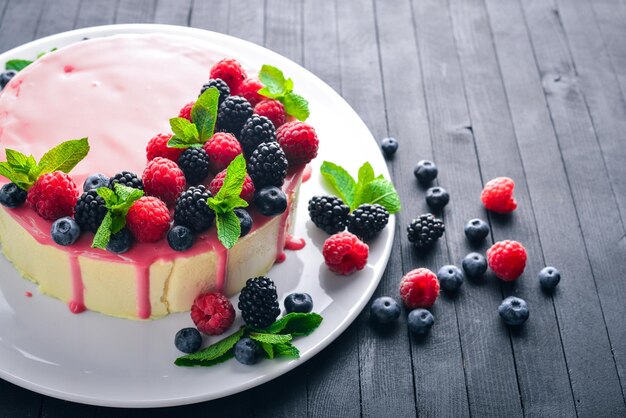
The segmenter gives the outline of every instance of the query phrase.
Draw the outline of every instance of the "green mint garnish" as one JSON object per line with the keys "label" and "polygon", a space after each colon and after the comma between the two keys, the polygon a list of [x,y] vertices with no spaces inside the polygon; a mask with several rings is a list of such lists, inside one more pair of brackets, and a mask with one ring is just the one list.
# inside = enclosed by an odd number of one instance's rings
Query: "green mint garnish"
{"label": "green mint garnish", "polygon": [[242,207],[247,207],[248,203],[240,197],[243,185],[246,175],[246,163],[244,157],[240,154],[228,166],[222,187],[215,196],[208,199],[206,204],[216,213],[216,222],[218,238],[225,248],[230,249],[235,245],[241,233],[241,227],[240,222],[234,211],[235,208]]}
{"label": "green mint garnish", "polygon": [[191,111],[191,115],[193,123],[184,118],[174,118],[170,119],[170,125],[174,135],[168,142],[168,147],[173,148],[179,148],[200,147],[213,136],[217,116],[219,96],[218,88],[212,87],[204,91],[196,101]]}
{"label": "green mint garnish", "polygon": [[114,191],[107,187],[101,187],[95,190],[104,200],[107,212],[93,239],[92,248],[106,249],[112,235],[123,229],[126,224],[126,216],[128,211],[135,201],[141,198],[145,193],[141,190],[129,187],[116,183]]}
{"label": "green mint garnish", "polygon": [[5,149],[6,157],[6,162],[0,162],[0,175],[7,178],[24,190],[28,190],[41,175],[59,170],[68,173],[88,154],[90,148],[87,137],[82,139],[66,141],[53,148],[44,154],[38,163],[33,156],[27,156],[17,151],[9,149]]}
{"label": "green mint garnish", "polygon": [[254,330],[247,326],[243,327],[237,332],[195,353],[183,356],[175,360],[175,364],[179,366],[211,366],[226,361],[234,356],[234,347],[237,342],[246,335],[260,344],[267,358],[272,359],[276,357],[299,358],[300,354],[298,349],[292,343],[293,337],[308,335],[318,327],[322,321],[321,315],[314,313],[290,313],[275,322],[264,330]]}
{"label": "green mint garnish", "polygon": [[270,65],[263,65],[259,74],[259,80],[263,83],[264,87],[258,91],[260,95],[281,101],[285,107],[285,111],[289,114],[302,121],[306,120],[310,114],[307,100],[301,96],[293,92],[294,83],[291,78],[286,79],[282,71],[279,69]]}
{"label": "green mint garnish", "polygon": [[[30,60],[18,59],[13,59],[5,62],[5,70],[13,70],[19,72],[25,68],[34,62]],[[46,54],[46,52],[41,52],[36,56],[36,60],[40,58]],[[57,48],[53,48],[50,52],[53,52],[57,50]]]}
{"label": "green mint garnish", "polygon": [[379,204],[386,208],[391,214],[398,212],[401,208],[401,203],[397,192],[393,184],[381,175],[376,176],[370,163],[366,162],[360,168],[358,174],[358,179],[356,180],[342,167],[328,161],[324,161],[320,170],[322,175],[332,189],[352,210],[356,209],[359,205],[366,203],[373,204]]}

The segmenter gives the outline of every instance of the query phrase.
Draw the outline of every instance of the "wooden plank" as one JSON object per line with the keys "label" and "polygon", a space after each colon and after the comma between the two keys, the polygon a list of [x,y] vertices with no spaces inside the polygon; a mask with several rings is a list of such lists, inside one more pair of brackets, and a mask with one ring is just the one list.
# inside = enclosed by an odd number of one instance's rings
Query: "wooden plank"
{"label": "wooden plank", "polygon": [[[435,161],[439,167],[439,183],[451,193],[451,203],[446,209],[446,234],[449,251],[449,260],[458,265],[463,257],[471,251],[484,252],[489,242],[477,247],[470,246],[462,235],[464,224],[470,219],[476,217],[487,218],[478,199],[482,187],[481,174],[474,143],[473,128],[464,94],[464,86],[449,14],[444,4],[434,1],[413,1],[413,7],[426,101],[431,130]],[[502,298],[501,290],[492,277],[482,280],[467,280],[455,299],[471,415],[477,416],[522,416],[519,392],[510,340],[495,311]]]}
{"label": "wooden plank", "polygon": [[189,26],[192,7],[192,0],[157,0],[154,22],[162,24],[169,24],[185,26]]}
{"label": "wooden plank", "polygon": [[[613,362],[608,336],[580,229],[572,226],[578,224],[578,219],[560,152],[533,54],[520,7],[516,0],[500,1],[487,0],[487,4],[496,49],[523,164],[537,224],[540,241],[547,264],[558,266],[563,276],[563,282],[553,297],[558,317],[561,335],[577,411],[580,416],[599,416],[603,411],[612,410],[618,415],[623,412],[619,396],[619,382]],[[586,344],[580,344],[580,335],[585,335]],[[567,242],[567,251],[563,251],[563,242]],[[596,402],[599,398],[608,402]]]}
{"label": "wooden plank", "polygon": [[303,60],[305,67],[332,87],[337,92],[341,92],[340,65],[339,67],[340,55],[338,41],[336,6],[336,1],[326,1],[304,0],[303,11],[303,35],[304,39],[303,54]]}
{"label": "wooden plank", "polygon": [[9,0],[0,23],[0,50],[2,52],[30,41],[34,39],[43,9],[44,0]]}
{"label": "wooden plank", "polygon": [[84,418],[95,417],[97,408],[92,406],[75,403],[44,396],[41,408],[40,417],[43,418]]}
{"label": "wooden plank", "polygon": [[231,0],[236,7],[231,6],[228,19],[229,33],[231,35],[260,45],[264,45],[265,23],[265,7],[264,0],[250,0],[246,7],[241,7],[241,3],[237,0]]}
{"label": "wooden plank", "polygon": [[626,330],[623,326],[623,319],[626,315],[626,306],[622,303],[626,298],[626,290],[623,285],[623,278],[626,274],[626,247],[625,234],[614,192],[608,180],[609,176],[589,112],[588,104],[580,89],[579,81],[567,45],[567,40],[559,14],[547,2],[525,2],[522,7],[542,80],[543,86],[563,158],[591,266],[620,379],[623,393],[626,380],[623,348],[626,344]]}
{"label": "wooden plank", "polygon": [[89,0],[88,2],[84,1],[81,4],[76,21],[76,28],[112,24],[115,20],[115,15],[117,7],[117,2],[109,0]]}
{"label": "wooden plank", "polygon": [[154,21],[156,8],[156,0],[119,0],[115,17],[115,23],[121,24],[122,23],[151,23]]}
{"label": "wooden plank", "polygon": [[229,0],[213,0],[211,1],[194,1],[192,8],[190,23],[190,26],[214,31],[222,33],[227,33],[229,28],[228,19],[230,8],[230,4]]}
{"label": "wooden plank", "polygon": [[50,2],[45,3],[39,25],[37,29],[35,38],[38,38],[74,29],[80,6],[81,0],[67,0],[69,1],[57,2],[54,3]]}
{"label": "wooden plank", "polygon": [[8,417],[23,418],[31,418],[39,417],[41,406],[41,402],[42,396],[33,392],[22,388],[0,379],[0,415]]}
{"label": "wooden plank", "polygon": [[465,83],[466,94],[484,182],[499,176],[508,176],[516,181],[515,195],[520,209],[508,216],[491,216],[493,240],[515,239],[524,244],[528,254],[527,269],[520,279],[503,287],[505,296],[514,295],[525,298],[533,312],[533,317],[522,329],[510,332],[516,363],[516,370],[525,414],[540,416],[552,415],[558,412],[564,416],[573,416],[575,410],[553,302],[539,291],[535,277],[539,270],[544,267],[543,256],[537,234],[532,204],[529,194],[503,87],[486,11],[483,0],[460,1],[452,0],[450,6],[456,41]]}

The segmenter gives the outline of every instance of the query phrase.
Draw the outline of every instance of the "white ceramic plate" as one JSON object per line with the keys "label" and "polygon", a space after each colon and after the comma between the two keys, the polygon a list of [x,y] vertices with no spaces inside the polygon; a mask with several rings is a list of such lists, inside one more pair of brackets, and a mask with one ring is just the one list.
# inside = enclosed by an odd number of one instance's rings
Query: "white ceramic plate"
{"label": "white ceramic plate", "polygon": [[[123,33],[166,33],[192,37],[220,47],[225,55],[242,59],[255,69],[266,63],[277,66],[294,79],[297,92],[309,100],[311,111],[310,123],[315,127],[321,140],[319,156],[313,163],[313,176],[301,189],[295,236],[306,238],[307,246],[300,252],[288,252],[286,262],[275,266],[268,275],[276,281],[280,300],[295,290],[312,294],[316,311],[324,316],[323,324],[312,335],[294,340],[301,352],[301,359],[264,361],[254,366],[244,366],[234,360],[209,368],[178,368],[172,363],[180,354],[173,345],[174,334],[181,328],[194,325],[188,314],[178,314],[154,321],[134,321],[117,319],[91,312],[73,316],[64,303],[40,294],[33,284],[21,278],[6,259],[0,256],[0,377],[25,388],[61,399],[96,405],[123,407],[162,407],[200,402],[233,394],[264,383],[283,374],[308,360],[338,337],[359,314],[373,293],[387,264],[392,244],[395,218],[391,217],[388,227],[370,246],[369,262],[364,270],[347,277],[336,276],[328,271],[323,262],[321,247],[327,235],[315,228],[308,218],[306,203],[313,194],[325,193],[320,181],[319,166],[324,159],[339,163],[355,174],[361,163],[369,160],[377,172],[389,176],[384,160],[370,132],[360,118],[340,96],[321,80],[292,61],[257,45],[221,34],[190,28],[160,25],[118,25],[89,28],[63,33],[31,42],[0,55],[0,64],[12,58],[30,59],[40,52],[67,45],[87,37],[97,37]],[[25,296],[27,291],[34,293],[32,299]],[[204,342],[211,343],[218,339],[214,338]]]}

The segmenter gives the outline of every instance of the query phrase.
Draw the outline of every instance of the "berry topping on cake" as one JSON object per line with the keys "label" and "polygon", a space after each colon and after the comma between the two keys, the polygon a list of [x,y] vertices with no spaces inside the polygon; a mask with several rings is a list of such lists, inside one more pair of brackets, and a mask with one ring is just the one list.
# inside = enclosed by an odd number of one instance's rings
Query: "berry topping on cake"
{"label": "berry topping on cake", "polygon": [[440,219],[436,218],[431,214],[423,214],[411,222],[407,228],[408,240],[418,249],[423,249],[431,247],[444,233],[445,229],[444,223]]}
{"label": "berry topping on cake", "polygon": [[275,216],[284,212],[287,208],[287,197],[281,189],[275,186],[267,186],[255,192],[254,197],[254,202],[260,213],[266,216]]}
{"label": "berry topping on cake", "polygon": [[457,267],[453,265],[447,265],[440,268],[437,273],[437,277],[439,281],[441,288],[449,292],[453,292],[458,290],[463,283],[464,279],[463,272]]}
{"label": "berry topping on cake", "polygon": [[212,87],[216,87],[219,93],[218,100],[218,104],[221,104],[224,100],[226,98],[231,94],[230,88],[228,86],[223,80],[218,78],[219,79],[210,79],[201,89],[199,96],[203,93],[208,89]]}
{"label": "berry topping on cake", "polygon": [[204,181],[208,177],[209,171],[209,157],[206,151],[202,148],[187,148],[181,155],[178,160],[178,165],[184,174],[184,176],[188,184],[192,185],[196,185]]}
{"label": "berry topping on cake", "polygon": [[261,358],[262,353],[262,349],[257,342],[248,337],[244,337],[237,341],[234,347],[234,355],[236,360],[240,363],[246,365],[252,365],[257,363]]}
{"label": "berry topping on cake", "polygon": [[277,140],[283,149],[290,164],[294,165],[305,164],[309,162],[317,156],[319,141],[315,129],[311,126],[303,122],[297,121],[292,121],[284,124],[278,128],[276,134]]}
{"label": "berry topping on cake", "polygon": [[202,344],[202,337],[200,333],[197,329],[192,327],[187,327],[189,328],[184,328],[178,331],[175,336],[175,344],[176,348],[182,352],[187,354],[194,353],[200,349]]}
{"label": "berry topping on cake", "polygon": [[240,226],[241,230],[240,233],[240,237],[246,236],[251,230],[253,225],[253,220],[248,211],[242,208],[234,208],[234,212],[240,222]]}
{"label": "berry topping on cake", "polygon": [[341,275],[348,275],[358,270],[362,270],[366,265],[369,253],[369,249],[368,245],[359,240],[357,236],[349,232],[341,232],[331,236],[325,241],[323,248],[323,256],[326,264],[331,271]]}
{"label": "berry topping on cake", "polygon": [[551,291],[557,286],[560,281],[561,277],[559,270],[550,266],[545,267],[539,272],[538,277],[541,287],[545,290]]}
{"label": "berry topping on cake", "polygon": [[217,173],[225,169],[236,156],[242,153],[242,146],[232,133],[221,132],[216,132],[209,141],[205,143],[203,147],[209,157],[210,165],[210,172]]}
{"label": "berry topping on cake", "polygon": [[489,266],[498,277],[505,281],[512,281],[517,279],[523,272],[525,268],[527,257],[526,251],[522,244],[516,241],[510,240],[506,240],[497,242],[487,250],[487,258]]}
{"label": "berry topping on cake", "polygon": [[2,186],[0,190],[0,202],[3,206],[11,208],[15,208],[21,206],[26,200],[27,196],[27,192],[18,187],[15,183],[11,182]]}
{"label": "berry topping on cake", "polygon": [[178,251],[185,251],[191,248],[195,240],[195,236],[191,230],[185,226],[177,225],[172,228],[168,233],[167,238],[168,243],[173,250]]}
{"label": "berry topping on cake", "polygon": [[397,150],[399,145],[397,140],[395,138],[391,137],[386,137],[388,138],[384,138],[381,142],[381,148],[383,152],[386,157],[391,157],[395,154]]}
{"label": "berry topping on cake", "polygon": [[499,177],[489,181],[485,186],[481,194],[481,200],[486,209],[499,213],[509,213],[513,211],[517,208],[517,203],[513,196],[513,190],[515,186],[514,181],[507,177]]}
{"label": "berry topping on cake", "polygon": [[207,204],[207,200],[213,196],[202,184],[198,186],[191,187],[182,193],[177,199],[174,212],[174,219],[176,224],[188,227],[195,233],[206,231],[213,223],[215,219],[215,213],[211,210]]}
{"label": "berry topping on cake", "polygon": [[132,243],[132,234],[128,228],[124,228],[119,231],[111,235],[109,241],[106,246],[106,250],[118,254],[122,254],[128,251]]}
{"label": "berry topping on cake", "polygon": [[160,133],[151,139],[146,148],[147,158],[148,162],[157,157],[161,157],[169,159],[175,162],[177,162],[184,149],[178,148],[172,148],[167,146],[168,142],[172,137],[172,134]]}
{"label": "berry topping on cake", "polygon": [[99,173],[96,173],[91,175],[84,181],[83,186],[83,191],[85,192],[96,189],[102,187],[108,187],[109,182],[109,178],[103,174]]}
{"label": "berry topping on cake", "polygon": [[234,93],[236,95],[244,97],[253,107],[262,100],[264,97],[257,92],[264,87],[260,80],[253,78],[247,78],[242,82]]}
{"label": "berry topping on cake", "polygon": [[192,101],[183,106],[179,112],[179,113],[178,117],[186,119],[190,122],[194,122],[192,120],[191,112],[193,107],[196,101]]}
{"label": "berry topping on cake", "polygon": [[216,126],[216,130],[231,133],[237,136],[241,133],[242,128],[246,121],[252,116],[253,112],[252,106],[250,104],[245,98],[238,96],[228,96],[219,106]]}
{"label": "berry topping on cake", "polygon": [[274,186],[278,187],[282,186],[287,173],[288,161],[280,145],[274,142],[260,144],[254,151],[250,157],[248,163],[247,170],[257,189],[267,186]]}
{"label": "berry topping on cake", "polygon": [[428,333],[434,324],[435,320],[431,312],[426,309],[413,309],[409,314],[407,318],[408,327],[411,332],[418,335],[422,335]]}
{"label": "berry topping on cake", "polygon": [[233,323],[236,315],[234,308],[229,299],[220,293],[205,293],[196,297],[191,308],[191,317],[198,330],[203,333],[209,335],[219,335],[225,332]]}
{"label": "berry topping on cake", "polygon": [[260,116],[264,116],[271,120],[275,127],[278,128],[283,125],[286,121],[286,114],[284,105],[280,101],[273,99],[264,99],[257,104],[254,108],[254,113]]}
{"label": "berry topping on cake", "polygon": [[311,296],[307,293],[291,293],[285,298],[284,303],[285,309],[287,313],[295,312],[302,313],[307,313],[312,311],[313,307],[313,301]]}
{"label": "berry topping on cake", "polygon": [[436,178],[438,174],[438,170],[436,165],[432,161],[426,160],[420,160],[417,164],[414,170],[414,175],[419,182],[423,185],[428,185]]}
{"label": "berry topping on cake", "polygon": [[78,200],[76,205],[74,218],[82,230],[96,233],[108,211],[104,198],[99,195],[95,189],[83,193]]}
{"label": "berry topping on cake", "polygon": [[425,268],[418,268],[407,273],[402,279],[400,283],[400,294],[406,307],[410,309],[421,308],[431,308],[439,294],[440,285],[436,275],[431,271]]}
{"label": "berry topping on cake", "polygon": [[0,74],[0,90],[2,90],[17,73],[15,70],[8,70],[1,73]]}
{"label": "berry topping on cake", "polygon": [[433,211],[439,211],[445,207],[449,203],[450,197],[449,193],[442,187],[432,187],[427,190],[425,198],[428,205]]}
{"label": "berry topping on cake", "polygon": [[268,143],[276,141],[276,130],[272,122],[266,116],[252,115],[245,123],[240,133],[239,140],[245,154],[248,158],[261,143]]}
{"label": "berry topping on cake", "polygon": [[115,190],[115,184],[119,184],[124,186],[133,188],[141,190],[144,190],[144,186],[142,180],[134,173],[127,171],[123,171],[116,174],[110,178],[109,185],[109,189]]}
{"label": "berry topping on cake", "polygon": [[234,59],[226,58],[216,63],[210,70],[210,79],[221,79],[227,84],[231,92],[236,91],[239,86],[247,77],[246,73],[239,62]]}
{"label": "berry topping on cake", "polygon": [[381,232],[387,225],[389,217],[389,212],[382,206],[378,204],[362,204],[351,213],[348,215],[347,224],[348,231],[356,235],[360,238],[367,241],[373,238]]}
{"label": "berry topping on cake", "polygon": [[529,309],[527,303],[521,298],[510,296],[505,299],[500,305],[498,309],[498,313],[507,325],[514,326],[522,325],[529,317]]}
{"label": "berry topping on cake", "polygon": [[488,264],[486,258],[481,254],[473,252],[466,255],[462,261],[462,267],[466,275],[471,278],[478,278],[482,277],[488,268]]}
{"label": "berry topping on cake", "polygon": [[401,307],[396,301],[396,300],[388,296],[375,298],[370,307],[370,318],[375,322],[381,324],[388,324],[398,319],[401,313]]}
{"label": "berry topping on cake", "polygon": [[[243,184],[242,189],[240,196],[242,199],[249,203],[253,201],[255,190],[254,184],[250,176],[246,174]],[[222,187],[228,170],[224,170],[219,172],[209,184],[208,188],[212,195],[216,195]]]}
{"label": "berry topping on cake", "polygon": [[27,197],[27,201],[31,208],[35,210],[42,218],[49,220],[54,220],[66,216],[73,216],[79,193],[76,185],[72,178],[66,173],[59,171],[54,172],[43,174],[33,185],[28,191]]}
{"label": "berry topping on cake", "polygon": [[266,277],[255,277],[247,280],[245,286],[241,291],[238,305],[245,323],[256,329],[266,328],[274,322],[279,315],[280,311],[275,283],[270,279]]}
{"label": "berry topping on cake", "polygon": [[126,218],[128,227],[135,238],[140,242],[155,242],[163,238],[169,229],[171,220],[169,211],[165,203],[156,197],[148,196],[144,196],[134,202],[128,211]]}
{"label": "berry topping on cake", "polygon": [[331,235],[345,230],[348,216],[350,209],[341,199],[333,196],[314,196],[309,200],[308,207],[309,215],[313,223],[319,228]]}
{"label": "berry topping on cake", "polygon": [[71,245],[79,238],[81,231],[80,227],[74,219],[68,216],[58,219],[51,225],[51,236],[55,243],[62,246],[67,246]]}
{"label": "berry topping on cake", "polygon": [[176,163],[168,159],[160,157],[157,157],[148,163],[143,173],[142,179],[146,194],[157,197],[162,200],[167,204],[173,203],[185,188],[185,176],[183,172]]}
{"label": "berry topping on cake", "polygon": [[489,235],[490,231],[490,227],[486,222],[479,218],[475,218],[467,222],[464,228],[464,232],[467,238],[471,242],[478,243],[482,241]]}

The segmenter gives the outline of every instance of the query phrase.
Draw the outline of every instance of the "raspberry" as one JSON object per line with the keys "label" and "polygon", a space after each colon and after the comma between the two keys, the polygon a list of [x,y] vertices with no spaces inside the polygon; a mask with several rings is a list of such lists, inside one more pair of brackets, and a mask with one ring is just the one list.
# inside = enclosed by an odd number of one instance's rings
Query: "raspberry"
{"label": "raspberry", "polygon": [[191,317],[194,323],[200,332],[209,335],[219,335],[223,333],[233,324],[236,314],[234,308],[229,299],[222,294],[218,293],[205,293],[196,297],[191,308]]}
{"label": "raspberry", "polygon": [[247,167],[248,173],[253,180],[256,188],[260,189],[266,186],[272,186],[281,187],[283,183],[287,173],[288,162],[280,145],[274,142],[260,144],[252,154],[249,159]]}
{"label": "raspberry", "polygon": [[253,114],[253,109],[249,102],[241,96],[228,96],[219,107],[216,125],[216,130],[224,132],[228,132],[238,136],[241,132],[243,125]]}
{"label": "raspberry", "polygon": [[[252,202],[254,196],[255,188],[251,178],[246,174],[243,185],[242,190],[240,197],[250,203]],[[215,176],[215,177],[210,183],[208,187],[211,194],[215,196],[220,189],[223,185],[226,174],[226,170],[223,170]]]}
{"label": "raspberry", "polygon": [[169,159],[176,162],[184,150],[180,148],[171,148],[167,146],[168,141],[172,138],[172,134],[162,133],[158,134],[150,140],[146,148],[147,161],[150,161],[157,157],[161,157]]}
{"label": "raspberry", "polygon": [[290,164],[294,165],[305,164],[309,162],[317,156],[319,142],[314,128],[306,123],[298,121],[294,121],[283,124],[276,132],[277,141],[283,149]]}
{"label": "raspberry", "polygon": [[139,242],[155,242],[163,238],[167,232],[170,226],[170,214],[165,203],[156,197],[149,196],[145,196],[134,202],[129,210],[126,217],[127,225],[131,232]]}
{"label": "raspberry", "polygon": [[419,268],[409,272],[401,279],[399,291],[405,305],[408,309],[423,308],[430,309],[439,295],[440,286],[436,275],[431,271],[425,268]]}
{"label": "raspberry", "polygon": [[527,259],[527,254],[523,245],[516,241],[510,240],[506,240],[497,242],[487,250],[487,258],[489,266],[496,275],[496,276],[505,281],[515,281],[524,271]]}
{"label": "raspberry", "polygon": [[236,156],[242,153],[242,148],[238,140],[232,134],[223,132],[216,132],[209,141],[205,143],[203,147],[208,155],[210,163],[210,169],[213,173],[217,173],[225,169]]}
{"label": "raspberry", "polygon": [[263,97],[257,92],[265,86],[256,78],[247,78],[242,82],[234,93],[236,95],[244,97],[253,107],[263,99]]}
{"label": "raspberry", "polygon": [[277,293],[275,285],[273,281],[266,277],[255,277],[247,280],[246,284],[240,293],[238,306],[241,311],[244,321],[249,325],[258,329],[266,328],[274,322],[280,313],[280,309],[277,297]]}
{"label": "raspberry", "polygon": [[357,236],[349,232],[341,232],[331,236],[325,241],[323,248],[323,256],[326,264],[331,271],[341,275],[348,275],[358,270],[362,270],[365,266],[367,262],[369,251],[368,245],[359,240]]}
{"label": "raspberry", "polygon": [[513,196],[513,190],[515,185],[513,180],[507,177],[499,177],[489,181],[485,186],[481,194],[481,200],[486,209],[499,213],[509,213],[513,211],[517,208],[517,203]]}
{"label": "raspberry", "polygon": [[248,159],[260,143],[276,142],[276,131],[272,122],[267,117],[256,115],[252,115],[244,124],[239,137],[238,137],[245,154]]}
{"label": "raspberry", "polygon": [[95,189],[93,189],[86,192],[84,192],[78,200],[76,205],[74,218],[83,231],[90,231],[95,233],[98,229],[107,212],[105,200],[99,195]]}
{"label": "raspberry", "polygon": [[210,79],[206,84],[205,83],[201,89],[199,96],[200,95],[210,88],[213,87],[217,88],[219,92],[218,104],[221,104],[225,98],[229,96],[231,92],[229,87],[223,80],[219,79]]}
{"label": "raspberry", "polygon": [[177,199],[174,212],[174,217],[176,224],[188,227],[195,232],[202,232],[206,230],[213,224],[215,217],[215,212],[208,207],[207,200],[213,195],[202,185],[195,187],[191,187],[182,193]]}
{"label": "raspberry", "polygon": [[180,111],[178,117],[186,119],[190,122],[192,122],[191,113],[191,111],[194,105],[195,105],[195,101],[194,101],[187,103]]}
{"label": "raspberry", "polygon": [[47,220],[54,220],[66,216],[71,216],[74,214],[75,206],[78,200],[79,194],[78,188],[72,178],[67,174],[60,171],[42,174],[27,193],[27,201],[30,207],[36,211],[38,215]]}
{"label": "raspberry", "polygon": [[222,79],[228,86],[231,92],[236,91],[239,86],[247,77],[245,72],[239,62],[234,59],[222,59],[213,66],[210,71],[210,79]]}
{"label": "raspberry", "polygon": [[390,215],[386,208],[378,204],[362,204],[351,213],[349,215],[347,219],[347,226],[349,231],[364,240],[368,240],[371,239],[380,233],[386,226]]}
{"label": "raspberry", "polygon": [[309,200],[308,207],[309,215],[313,223],[319,228],[331,235],[345,230],[350,208],[339,198],[332,196],[314,196]]}
{"label": "raspberry", "polygon": [[157,197],[169,204],[174,202],[180,193],[184,190],[186,181],[184,174],[175,162],[165,158],[157,157],[148,163],[143,173],[142,179],[146,194]]}
{"label": "raspberry", "polygon": [[254,113],[260,116],[264,116],[271,120],[277,130],[281,126],[286,122],[286,112],[284,106],[280,101],[273,99],[264,99],[257,104],[254,108]]}

